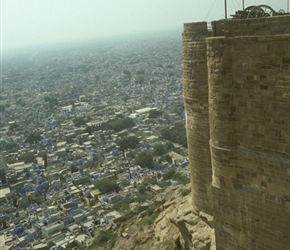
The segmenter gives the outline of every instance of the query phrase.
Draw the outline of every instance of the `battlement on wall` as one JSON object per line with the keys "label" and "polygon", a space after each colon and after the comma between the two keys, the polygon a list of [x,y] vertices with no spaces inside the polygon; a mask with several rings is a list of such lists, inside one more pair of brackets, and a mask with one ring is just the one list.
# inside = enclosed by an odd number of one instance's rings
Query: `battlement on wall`
{"label": "battlement on wall", "polygon": [[232,37],[239,36],[265,35],[275,35],[290,34],[289,19],[290,21],[290,14],[283,16],[278,16],[263,18],[236,19],[230,19],[214,21],[211,23],[212,27],[212,32],[211,36],[215,37],[218,36]]}
{"label": "battlement on wall", "polygon": [[203,22],[193,23],[185,23],[184,25],[183,34],[194,34],[203,35],[207,37],[215,37],[222,36],[229,37],[242,36],[263,35],[267,36],[272,35],[277,35],[290,34],[290,25],[289,27],[290,13],[289,15],[268,17],[269,18],[260,18],[238,19],[224,19],[213,21],[210,23]]}
{"label": "battlement on wall", "polygon": [[212,22],[212,30],[209,30],[205,22],[185,24],[183,36],[183,85],[192,187],[193,202],[196,209],[214,214],[217,249],[287,249],[290,245],[289,231],[290,205],[290,119],[288,114],[290,110],[290,15],[276,17],[222,20]]}

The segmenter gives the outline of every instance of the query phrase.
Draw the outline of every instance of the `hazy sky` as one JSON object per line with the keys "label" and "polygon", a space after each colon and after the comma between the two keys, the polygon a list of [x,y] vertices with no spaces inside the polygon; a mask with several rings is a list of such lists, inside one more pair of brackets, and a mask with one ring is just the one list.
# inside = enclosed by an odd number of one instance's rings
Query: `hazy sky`
{"label": "hazy sky", "polygon": [[[224,0],[1,0],[1,45],[2,49],[39,44],[82,40],[94,38],[101,38],[109,36],[115,36],[123,34],[142,33],[149,31],[156,31],[164,29],[179,29],[182,34],[183,23],[188,22],[205,21],[209,21],[220,19],[224,17]],[[268,4],[276,10],[287,8],[287,0],[245,0],[245,6],[261,4]],[[227,0],[228,10],[228,16],[237,10],[242,8],[242,0]]]}

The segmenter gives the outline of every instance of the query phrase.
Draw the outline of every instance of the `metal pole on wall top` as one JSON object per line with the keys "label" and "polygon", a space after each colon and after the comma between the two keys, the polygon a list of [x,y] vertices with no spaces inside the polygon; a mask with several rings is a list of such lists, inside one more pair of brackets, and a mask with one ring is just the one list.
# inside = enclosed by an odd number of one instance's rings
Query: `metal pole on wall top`
{"label": "metal pole on wall top", "polygon": [[225,10],[225,19],[227,19],[227,0],[224,0]]}

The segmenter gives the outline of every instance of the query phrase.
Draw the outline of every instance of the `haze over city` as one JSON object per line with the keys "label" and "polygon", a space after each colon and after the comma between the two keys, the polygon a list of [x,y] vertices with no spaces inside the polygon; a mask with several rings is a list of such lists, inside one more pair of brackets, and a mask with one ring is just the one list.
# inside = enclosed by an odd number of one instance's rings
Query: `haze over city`
{"label": "haze over city", "polygon": [[[178,1],[170,0],[138,0],[107,1],[101,0],[96,1],[86,0],[82,1],[78,0],[64,0],[60,1],[54,0],[47,1],[39,0],[28,0],[24,1],[14,0],[1,0],[1,46],[2,50],[12,48],[55,43],[72,42],[93,39],[100,39],[125,35],[138,34],[146,32],[154,32],[164,30],[179,30],[182,34],[182,27],[184,22],[203,21],[211,22],[210,21],[224,18],[224,1],[210,0],[199,1],[187,0]],[[269,1],[271,0],[248,0],[244,2],[245,7],[252,5],[266,4],[277,10],[282,9],[286,10],[287,6],[287,0]],[[237,10],[242,8],[242,1],[238,0],[229,0],[227,4],[228,17]]]}

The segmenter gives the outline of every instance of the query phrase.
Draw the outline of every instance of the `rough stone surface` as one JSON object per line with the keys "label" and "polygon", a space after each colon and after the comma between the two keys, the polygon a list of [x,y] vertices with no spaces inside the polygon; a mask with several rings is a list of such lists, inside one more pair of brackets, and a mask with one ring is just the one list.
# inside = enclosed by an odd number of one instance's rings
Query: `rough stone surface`
{"label": "rough stone surface", "polygon": [[[267,250],[290,249],[290,115],[290,14],[279,17],[250,19],[244,20],[224,20],[213,22],[213,29],[211,34],[199,29],[194,32],[197,27],[204,26],[204,23],[194,24],[186,24],[184,31],[184,53],[189,53],[184,56],[183,66],[184,72],[183,84],[185,97],[190,95],[194,96],[190,102],[185,98],[184,102],[186,107],[189,152],[192,182],[194,207],[206,212],[213,210],[216,244],[217,250],[226,250],[239,249],[243,250],[256,249]],[[211,173],[201,169],[201,163],[197,159],[206,159],[210,156],[211,160]],[[203,87],[188,83],[188,72],[192,72],[191,79],[198,78]],[[202,115],[208,111],[209,117],[209,127],[202,131],[205,120]],[[202,133],[207,134],[209,129],[210,153],[208,153],[208,141],[199,139]],[[201,67],[206,61],[208,75],[201,79]],[[199,44],[187,49],[189,39],[193,41],[199,40]],[[213,203],[200,201],[210,194],[209,200]],[[212,193],[208,192],[205,187],[212,186]],[[208,107],[205,103],[206,94],[208,98]],[[208,166],[203,161],[204,166],[208,171]],[[194,122],[203,126],[193,125]],[[206,43],[206,52],[203,48]],[[191,63],[198,60],[197,64]]]}
{"label": "rough stone surface", "polygon": [[170,230],[172,230],[172,226],[174,225],[173,229],[177,231],[176,235],[180,244],[182,249],[207,250],[214,250],[215,248],[214,230],[212,227],[212,223],[213,219],[212,216],[205,214],[201,214],[201,215],[193,213],[192,206],[192,200],[190,196],[188,197],[179,197],[175,199],[173,204],[167,209],[162,212],[156,220],[155,233],[155,238],[158,238],[161,242],[167,239]]}
{"label": "rough stone surface", "polygon": [[206,57],[206,46],[205,39],[208,33],[206,21],[201,23],[184,24],[183,43],[183,77],[182,82],[184,102],[186,117],[187,138],[188,144],[188,151],[190,167],[193,203],[195,204],[196,210],[200,210],[212,214],[211,193],[211,177],[212,173],[209,140],[209,119],[208,96],[207,64]]}
{"label": "rough stone surface", "polygon": [[185,186],[181,185],[176,187],[169,187],[161,194],[165,198],[166,202],[158,208],[159,214],[152,225],[145,225],[141,223],[146,218],[142,218],[137,214],[130,217],[126,222],[122,222],[115,230],[114,232],[119,235],[118,239],[114,246],[107,246],[102,249],[118,250],[123,249],[165,250],[215,250],[215,239],[213,225],[213,217],[205,213],[197,214],[193,212],[191,194],[184,196],[183,197],[182,192],[184,189],[188,190],[189,185]]}

